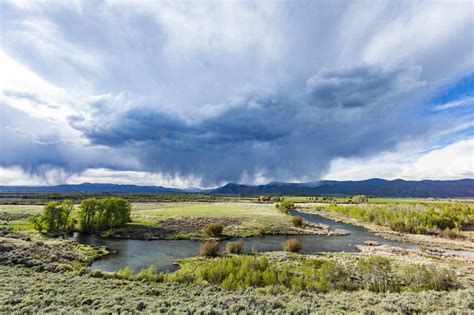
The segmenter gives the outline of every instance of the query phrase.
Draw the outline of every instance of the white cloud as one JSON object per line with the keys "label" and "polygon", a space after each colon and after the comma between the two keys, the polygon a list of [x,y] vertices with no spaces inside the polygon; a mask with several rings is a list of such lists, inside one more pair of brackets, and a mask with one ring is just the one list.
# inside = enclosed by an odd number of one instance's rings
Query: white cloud
{"label": "white cloud", "polygon": [[158,173],[134,171],[122,171],[100,168],[98,169],[88,169],[83,172],[69,176],[66,183],[73,184],[77,184],[86,182],[95,183],[104,183],[127,184],[148,185],[180,188],[197,187],[201,187],[201,179],[191,176],[187,176],[173,175]]}
{"label": "white cloud", "polygon": [[[179,63],[202,52],[208,54],[223,53],[238,57],[243,53],[253,49],[262,54],[262,61],[269,62],[275,61],[281,52],[281,40],[273,24],[270,29],[268,24],[279,12],[276,3],[268,2],[264,3],[258,2],[251,4],[244,2],[201,2],[198,7],[189,2],[160,1],[158,2],[136,2],[128,9],[133,10],[145,10],[153,15],[166,33],[166,45],[165,52],[170,61]],[[125,4],[110,1],[109,6],[122,6]]]}
{"label": "white cloud", "polygon": [[468,105],[473,105],[474,103],[474,96],[470,96],[472,97],[467,97],[457,100],[449,102],[443,104],[439,104],[434,107],[435,112],[436,111],[439,111]]}
{"label": "white cloud", "polygon": [[474,139],[470,139],[457,142],[442,148],[434,150],[422,155],[412,162],[402,165],[400,175],[402,178],[413,179],[424,179],[428,178],[445,179],[449,179],[474,178]]}
{"label": "white cloud", "polygon": [[21,167],[17,166],[11,167],[0,167],[0,185],[38,186],[43,185],[56,185],[64,183],[64,182],[67,177],[66,173],[60,169],[51,168],[45,169],[41,174],[33,174],[25,172]]}
{"label": "white cloud", "polygon": [[65,117],[73,112],[73,96],[68,92],[51,84],[40,77],[24,66],[0,51],[0,86],[1,90],[0,99],[11,106],[23,111],[34,117],[41,118],[66,121]]}
{"label": "white cloud", "polygon": [[66,184],[97,183],[132,184],[181,188],[198,187],[202,187],[201,183],[201,179],[191,176],[187,176],[173,175],[158,173],[134,171],[122,171],[103,168],[90,168],[78,173],[69,173],[59,168],[49,168],[44,170],[41,175],[28,173],[18,166],[11,167],[0,167],[0,185],[29,185],[33,186]]}
{"label": "white cloud", "polygon": [[410,180],[435,179],[451,179],[474,178],[474,139],[468,139],[459,141],[441,148],[428,151],[421,151],[422,145],[414,143],[406,144],[397,151],[382,153],[369,158],[357,159],[350,159],[338,158],[333,160],[329,171],[325,178],[336,180],[361,180],[371,178],[376,178],[395,179],[400,178]]}
{"label": "white cloud", "polygon": [[468,23],[472,23],[472,11],[466,8],[464,3],[460,2],[436,1],[419,1],[415,2],[404,2],[408,5],[403,8],[403,14],[393,15],[387,19],[383,25],[379,25],[376,29],[376,34],[369,40],[364,53],[364,59],[368,62],[386,62],[387,60],[398,60],[406,58],[412,59],[415,56],[423,54],[423,51],[428,51],[432,48],[438,47],[453,38],[453,34],[455,34]]}

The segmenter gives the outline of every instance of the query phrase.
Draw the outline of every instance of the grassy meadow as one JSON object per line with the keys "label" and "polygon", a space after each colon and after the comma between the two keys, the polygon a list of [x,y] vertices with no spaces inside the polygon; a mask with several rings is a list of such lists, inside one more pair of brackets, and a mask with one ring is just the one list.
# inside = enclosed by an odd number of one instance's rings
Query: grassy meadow
{"label": "grassy meadow", "polygon": [[[276,314],[325,312],[332,313],[386,313],[473,312],[474,307],[472,303],[474,278],[471,260],[455,259],[436,251],[395,249],[387,246],[365,245],[360,253],[323,253],[316,255],[281,252],[242,254],[217,253],[188,258],[178,261],[180,268],[173,272],[157,272],[154,266],[135,272],[129,267],[113,272],[87,269],[93,261],[109,254],[107,248],[90,246],[36,232],[28,218],[41,212],[44,205],[0,205],[0,226],[3,231],[0,240],[0,313],[116,312],[181,313],[272,313]],[[298,234],[291,216],[273,203],[257,202],[258,198],[234,200],[200,201],[132,202],[130,221],[125,225],[100,232],[103,236],[123,238],[152,239],[216,239],[204,233],[204,227],[217,224],[224,228],[219,238],[250,236],[264,234]],[[427,237],[435,238],[462,235],[461,243],[471,242],[468,231],[462,230],[472,222],[473,204],[469,201],[459,202],[440,200],[379,198],[356,204],[352,198],[330,197],[286,197],[284,201],[294,203],[296,207],[329,216],[333,215],[394,228],[404,227],[400,234],[425,233]],[[77,202],[71,214],[74,221],[80,212]],[[441,234],[447,226],[454,234]]]}
{"label": "grassy meadow", "polygon": [[[295,233],[290,230],[291,226],[290,217],[275,208],[273,204],[241,202],[146,202],[144,203],[132,203],[131,220],[124,228],[116,229],[121,237],[126,236],[140,238],[147,233],[151,233],[159,238],[177,239],[194,238],[206,238],[202,230],[206,224],[215,222],[222,223],[224,227],[224,236],[244,237],[262,234],[274,234]],[[0,205],[0,226],[15,231],[34,231],[33,226],[28,219],[31,215],[39,214],[44,206],[41,205]],[[72,217],[77,217],[78,210],[76,205],[72,213]],[[107,232],[112,234],[117,231],[113,230]]]}

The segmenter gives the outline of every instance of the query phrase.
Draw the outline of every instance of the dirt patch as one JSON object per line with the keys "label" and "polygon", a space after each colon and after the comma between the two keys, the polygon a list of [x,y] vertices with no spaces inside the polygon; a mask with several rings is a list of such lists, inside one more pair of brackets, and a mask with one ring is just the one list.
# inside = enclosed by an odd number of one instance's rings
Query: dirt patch
{"label": "dirt patch", "polygon": [[320,223],[318,224],[306,221],[305,221],[303,226],[301,227],[291,227],[290,230],[297,233],[297,234],[310,235],[319,235],[338,236],[347,235],[350,234],[346,231],[339,230],[335,229],[331,229],[329,225],[322,224]]}
{"label": "dirt patch", "polygon": [[103,233],[102,236],[118,238],[143,239],[147,240],[158,239],[166,239],[175,238],[179,234],[183,235],[188,234],[202,234],[202,230],[207,224],[214,223],[220,223],[225,227],[231,225],[239,225],[243,220],[239,218],[213,218],[201,217],[199,218],[184,218],[168,219],[161,222],[156,227],[143,225],[131,224],[125,227],[116,229]]}

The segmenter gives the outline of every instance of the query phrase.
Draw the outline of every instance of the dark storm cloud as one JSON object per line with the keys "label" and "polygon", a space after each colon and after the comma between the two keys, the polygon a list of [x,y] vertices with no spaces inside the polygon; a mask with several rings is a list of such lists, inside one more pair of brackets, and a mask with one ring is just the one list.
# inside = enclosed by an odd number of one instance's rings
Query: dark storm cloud
{"label": "dark storm cloud", "polygon": [[[150,107],[142,106],[115,113],[112,120],[106,116],[110,115],[108,108],[114,104],[103,106],[102,102],[95,102],[91,105],[99,111],[91,121],[79,116],[73,116],[69,117],[70,124],[75,128],[81,131],[92,143],[110,146],[121,146],[142,142],[172,149],[192,149],[196,147],[228,146],[243,142],[272,142],[287,135],[290,131],[288,122],[294,119],[295,112],[290,104],[285,104],[284,100],[271,95],[265,96],[248,94],[237,106],[224,110],[219,115],[197,122],[187,122],[181,118],[173,117],[169,114],[157,111]],[[107,108],[104,113],[100,112],[102,108]],[[110,119],[103,125],[102,121]]]}
{"label": "dark storm cloud", "polygon": [[358,67],[332,70],[323,70],[308,80],[307,87],[309,93],[315,105],[325,107],[342,107],[351,108],[371,105],[384,100],[393,93],[401,94],[403,86],[404,73],[408,69],[399,67],[387,70],[382,67],[373,65],[363,65]]}
{"label": "dark storm cloud", "polygon": [[82,131],[86,137],[94,143],[110,146],[121,146],[128,143],[143,142],[162,142],[163,144],[174,141],[179,142],[184,137],[196,135],[200,132],[195,128],[188,126],[182,121],[166,114],[153,111],[147,108],[135,108],[122,113],[106,126],[90,126],[86,127],[82,126],[84,120],[78,116],[70,117],[71,125]]}
{"label": "dark storm cloud", "polygon": [[[405,137],[420,132],[424,123],[419,119],[415,125],[411,120],[401,121],[402,106],[395,108],[390,104],[380,104],[376,107],[338,106],[330,110],[323,106],[312,106],[316,103],[321,104],[333,103],[335,91],[328,93],[318,93],[324,90],[319,78],[318,84],[307,93],[290,98],[268,93],[250,93],[241,98],[239,102],[211,117],[195,122],[188,122],[182,118],[174,117],[146,106],[138,107],[114,114],[110,121],[110,113],[98,114],[91,120],[75,119],[70,123],[95,144],[118,147],[139,157],[145,170],[198,176],[203,178],[203,184],[213,184],[228,180],[237,181],[245,174],[250,177],[261,174],[269,178],[314,178],[320,176],[334,156],[365,155],[389,148]],[[401,68],[387,72],[380,66],[372,65],[340,70],[327,70],[320,72],[318,76],[332,82],[337,81],[340,88],[348,92],[337,94],[337,101],[343,104],[353,104],[357,89],[364,87],[370,91],[357,93],[357,100],[362,104],[371,104],[405,92],[407,87],[393,82],[401,82],[410,73],[409,69]]]}

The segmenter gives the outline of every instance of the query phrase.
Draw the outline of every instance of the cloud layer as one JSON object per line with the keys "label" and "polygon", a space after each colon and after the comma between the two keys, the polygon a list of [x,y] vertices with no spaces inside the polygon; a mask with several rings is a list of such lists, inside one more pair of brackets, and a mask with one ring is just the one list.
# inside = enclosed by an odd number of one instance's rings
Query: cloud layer
{"label": "cloud layer", "polygon": [[[386,156],[416,143],[417,151],[405,149],[412,156],[407,165],[419,165],[420,152],[429,152],[472,137],[472,80],[462,80],[473,73],[470,3],[381,1],[376,4],[362,1],[304,2],[224,2],[220,3],[164,2],[151,3],[87,2],[78,1],[75,6],[60,3],[2,2],[3,40],[0,62],[3,70],[0,110],[2,115],[0,167],[4,183],[12,182],[11,173],[48,183],[71,182],[102,177],[114,181],[178,186],[193,185],[212,186],[227,182],[308,181],[339,174],[334,168],[334,161],[369,161]],[[407,166],[403,172],[396,168],[388,177],[413,177],[417,170]],[[463,95],[448,92],[458,82],[468,85]],[[433,102],[440,90],[447,93],[442,102]],[[448,172],[442,178],[459,177],[459,171]],[[426,169],[423,176],[437,177]],[[367,171],[367,178],[379,174]],[[358,176],[355,171],[344,176]]]}

